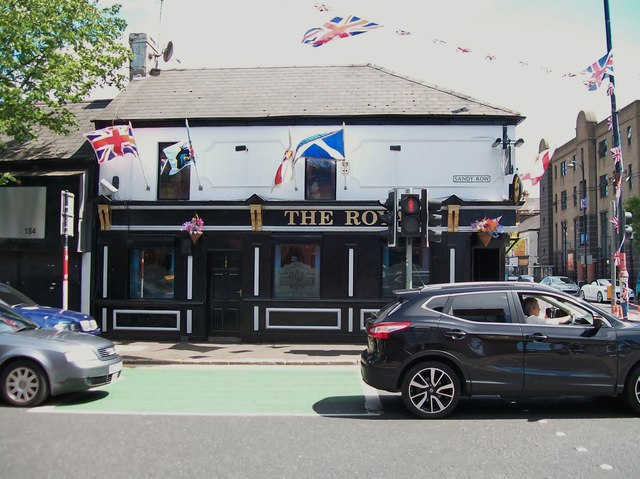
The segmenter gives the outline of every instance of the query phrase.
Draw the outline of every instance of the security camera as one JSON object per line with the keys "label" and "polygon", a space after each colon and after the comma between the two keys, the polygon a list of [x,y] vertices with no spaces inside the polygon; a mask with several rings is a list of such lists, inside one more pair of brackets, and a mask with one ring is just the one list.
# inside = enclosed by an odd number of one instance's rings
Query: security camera
{"label": "security camera", "polygon": [[101,179],[100,182],[101,186],[103,187],[111,193],[113,194],[119,191],[114,185],[105,179]]}

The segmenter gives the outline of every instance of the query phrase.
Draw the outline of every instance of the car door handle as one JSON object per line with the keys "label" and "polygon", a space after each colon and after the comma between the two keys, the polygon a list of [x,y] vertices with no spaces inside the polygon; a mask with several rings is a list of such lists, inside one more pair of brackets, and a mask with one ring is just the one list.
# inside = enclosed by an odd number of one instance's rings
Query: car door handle
{"label": "car door handle", "polygon": [[535,334],[525,336],[527,340],[530,340],[536,342],[542,342],[548,340],[549,338],[548,336],[541,333],[533,333]]}
{"label": "car door handle", "polygon": [[451,330],[453,331],[444,332],[443,335],[444,336],[451,339],[458,340],[463,339],[468,334],[464,331],[460,330]]}

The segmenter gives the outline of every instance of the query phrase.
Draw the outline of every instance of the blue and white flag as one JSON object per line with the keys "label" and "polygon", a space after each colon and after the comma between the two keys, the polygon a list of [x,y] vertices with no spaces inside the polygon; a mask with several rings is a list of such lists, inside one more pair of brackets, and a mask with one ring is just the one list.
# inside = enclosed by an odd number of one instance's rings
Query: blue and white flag
{"label": "blue and white flag", "polygon": [[337,131],[314,135],[306,138],[301,141],[296,148],[294,156],[294,162],[299,158],[303,157],[344,160],[344,128]]}
{"label": "blue and white flag", "polygon": [[196,163],[195,152],[192,145],[188,122],[188,120],[185,120],[185,124],[187,131],[187,137],[188,139],[171,145],[163,149],[163,152],[167,158],[166,162],[162,165],[162,173],[168,164],[170,166],[169,175],[171,176],[177,174],[183,169]]}

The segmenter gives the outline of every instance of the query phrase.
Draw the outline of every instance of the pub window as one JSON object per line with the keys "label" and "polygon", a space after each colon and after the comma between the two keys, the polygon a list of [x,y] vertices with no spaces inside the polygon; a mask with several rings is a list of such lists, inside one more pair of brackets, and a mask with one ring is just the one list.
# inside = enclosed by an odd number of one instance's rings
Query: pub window
{"label": "pub window", "polygon": [[306,158],[305,165],[305,200],[336,200],[336,160],[315,158]]}
{"label": "pub window", "polygon": [[566,176],[567,168],[566,161],[563,160],[561,163],[561,176],[564,177]]}
{"label": "pub window", "polygon": [[138,248],[130,250],[130,289],[129,296],[133,299],[174,299],[175,293],[175,283],[174,279],[175,263],[174,249],[170,248],[159,248],[150,247],[146,248]]}
{"label": "pub window", "polygon": [[567,208],[567,194],[566,190],[563,190],[561,193],[561,210],[566,210]]}
{"label": "pub window", "polygon": [[191,172],[190,163],[188,159],[188,150],[176,149],[175,155],[170,155],[174,158],[168,159],[164,150],[176,143],[159,143],[158,180],[158,200],[172,200],[176,199],[183,200],[188,200],[190,191],[190,178]]}
{"label": "pub window", "polygon": [[274,289],[275,298],[320,298],[320,246],[316,244],[301,243],[303,244],[283,244],[275,246]]}
{"label": "pub window", "polygon": [[629,184],[629,190],[631,191],[633,188],[633,177],[632,166],[630,163],[628,166],[628,176],[627,180]]}
{"label": "pub window", "polygon": [[627,140],[627,144],[630,145],[632,144],[632,131],[631,126],[627,126],[626,132]]}
{"label": "pub window", "polygon": [[573,186],[573,206],[576,207],[578,206],[578,200],[577,202],[578,197],[577,188],[576,186]]}
{"label": "pub window", "polygon": [[389,248],[385,246],[383,250],[382,275],[382,297],[392,297],[394,290],[404,289],[406,286],[406,252]]}

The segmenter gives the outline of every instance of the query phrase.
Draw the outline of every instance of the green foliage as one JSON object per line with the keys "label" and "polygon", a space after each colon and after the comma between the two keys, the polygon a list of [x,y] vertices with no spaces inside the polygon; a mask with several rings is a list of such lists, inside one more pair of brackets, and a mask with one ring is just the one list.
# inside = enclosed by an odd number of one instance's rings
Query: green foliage
{"label": "green foliage", "polygon": [[623,208],[628,211],[632,213],[632,218],[631,225],[635,233],[634,235],[633,246],[635,248],[640,248],[640,197],[636,196],[632,196],[623,201]]}
{"label": "green foliage", "polygon": [[6,185],[10,182],[16,182],[16,179],[9,173],[2,173],[4,174],[0,174],[0,186]]}
{"label": "green foliage", "polygon": [[121,5],[99,8],[97,0],[0,0],[0,136],[21,142],[34,138],[34,129],[41,125],[59,133],[68,133],[71,127],[76,126],[76,120],[64,105],[84,100],[93,88],[101,86],[115,86],[122,88],[126,79],[121,67],[130,55],[129,48],[118,41],[126,28],[126,22],[117,16]]}

